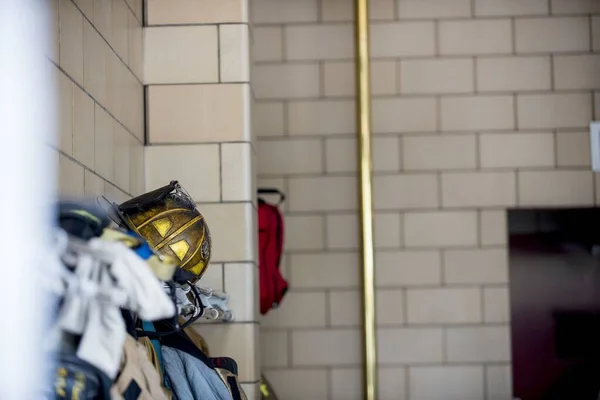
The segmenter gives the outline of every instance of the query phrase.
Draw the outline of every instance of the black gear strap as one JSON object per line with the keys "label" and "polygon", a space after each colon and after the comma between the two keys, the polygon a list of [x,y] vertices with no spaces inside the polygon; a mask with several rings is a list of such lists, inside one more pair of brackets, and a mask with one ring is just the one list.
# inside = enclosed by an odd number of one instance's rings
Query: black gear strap
{"label": "black gear strap", "polygon": [[110,220],[106,212],[96,204],[92,202],[80,201],[60,201],[57,205],[57,213],[58,225],[69,234],[84,240],[88,240],[92,238],[101,236],[105,228],[109,226]]}

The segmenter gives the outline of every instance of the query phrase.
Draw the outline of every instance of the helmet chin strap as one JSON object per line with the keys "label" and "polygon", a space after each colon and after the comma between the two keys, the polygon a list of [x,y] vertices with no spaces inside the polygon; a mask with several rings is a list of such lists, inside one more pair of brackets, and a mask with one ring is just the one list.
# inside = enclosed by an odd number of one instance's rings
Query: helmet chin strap
{"label": "helmet chin strap", "polygon": [[190,272],[185,270],[181,268],[177,268],[175,272],[173,277],[173,281],[182,285],[192,281],[195,277],[195,275]]}
{"label": "helmet chin strap", "polygon": [[146,336],[153,338],[165,336],[182,330],[191,325],[199,319],[202,318],[209,320],[220,320],[226,322],[230,322],[234,320],[234,316],[227,304],[229,299],[228,294],[218,293],[209,288],[201,287],[195,285],[190,281],[183,281],[183,279],[189,272],[178,269],[180,272],[177,279],[163,284],[166,291],[168,291],[176,306],[178,315],[187,319],[184,323],[180,325],[177,316],[171,323],[173,330],[164,332],[144,331],[138,331],[138,336]]}
{"label": "helmet chin strap", "polygon": [[[210,320],[221,320],[225,322],[230,322],[234,320],[233,315],[227,305],[228,299],[228,295],[216,292],[211,289],[203,287],[199,287],[189,282],[184,285],[177,285],[176,293],[179,301],[178,309],[183,317],[191,316],[189,320],[183,325],[182,329],[188,326],[201,317]],[[193,304],[189,299],[190,293],[193,298]]]}
{"label": "helmet chin strap", "polygon": [[[184,317],[189,317],[189,319],[182,325],[180,329],[184,329],[196,321],[203,316],[205,310],[205,306],[202,301],[199,290],[195,285],[188,281],[185,285],[180,285],[176,284],[176,295],[179,302],[178,306],[179,314]],[[188,295],[192,295],[193,302],[190,301]]]}
{"label": "helmet chin strap", "polygon": [[136,333],[138,337],[147,337],[153,339],[172,334],[181,330],[178,319],[179,315],[179,310],[176,291],[177,290],[174,282],[163,282],[163,286],[170,297],[177,310],[176,315],[170,319],[173,327],[173,331],[163,332],[150,331],[142,330],[138,330]]}
{"label": "helmet chin strap", "polygon": [[[200,297],[200,293],[197,287],[190,282],[187,282],[183,284],[171,281],[172,282],[164,282],[165,290],[168,292],[177,308],[177,315],[171,320],[171,324],[174,330],[163,332],[147,331],[143,330],[137,331],[138,336],[142,337],[146,336],[150,338],[155,338],[169,335],[184,329],[199,319],[204,313],[205,307]],[[187,321],[180,326],[178,316],[189,317]],[[193,302],[189,299],[188,294],[191,294]]]}

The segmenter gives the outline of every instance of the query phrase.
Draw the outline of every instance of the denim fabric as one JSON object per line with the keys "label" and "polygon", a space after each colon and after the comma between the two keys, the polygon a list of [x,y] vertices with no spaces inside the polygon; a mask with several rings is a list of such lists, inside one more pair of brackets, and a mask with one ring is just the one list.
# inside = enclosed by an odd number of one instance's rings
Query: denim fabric
{"label": "denim fabric", "polygon": [[165,346],[161,346],[162,354],[165,367],[165,374],[174,395],[178,400],[232,400],[232,396],[216,371],[209,367],[202,361],[182,351]]}

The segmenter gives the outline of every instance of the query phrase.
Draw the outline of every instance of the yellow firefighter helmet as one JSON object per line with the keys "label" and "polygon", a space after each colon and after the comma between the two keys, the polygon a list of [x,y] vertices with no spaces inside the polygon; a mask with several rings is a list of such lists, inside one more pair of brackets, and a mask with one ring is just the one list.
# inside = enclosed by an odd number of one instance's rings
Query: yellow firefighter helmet
{"label": "yellow firefighter helmet", "polygon": [[119,205],[113,203],[110,212],[111,216],[121,227],[131,230],[144,238],[155,252],[161,255],[177,259],[178,267],[188,272],[192,282],[198,281],[205,271],[211,258],[212,244],[210,232],[205,219],[197,209],[193,200],[190,196],[177,181],[171,181],[168,185],[133,198]]}

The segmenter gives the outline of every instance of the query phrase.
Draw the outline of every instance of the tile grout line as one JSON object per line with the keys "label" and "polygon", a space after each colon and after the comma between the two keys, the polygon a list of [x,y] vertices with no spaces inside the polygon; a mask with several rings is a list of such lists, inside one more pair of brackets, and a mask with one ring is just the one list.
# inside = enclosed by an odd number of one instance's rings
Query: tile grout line
{"label": "tile grout line", "polygon": [[[131,6],[126,0],[122,0],[125,4],[126,6],[131,12],[138,23],[140,23],[141,26],[144,26],[144,21],[142,21],[138,18],[137,13],[133,10]],[[144,0],[142,2],[142,17],[147,7],[146,1]]]}
{"label": "tile grout line", "polygon": [[[60,5],[61,1],[57,1],[56,12],[57,12],[58,26],[58,58],[56,62],[53,61],[51,57],[47,57],[49,61],[56,65],[60,65],[60,59],[62,44],[60,39],[62,31],[62,27],[60,15],[60,9],[61,9]],[[82,22],[82,36],[83,34],[83,20]],[[76,6],[75,2],[73,4]]]}
{"label": "tile grout line", "polygon": [[328,170],[329,169],[327,165],[327,144],[328,138],[325,136],[318,139],[320,141],[321,145],[322,168],[322,172],[321,170],[323,176],[327,176]]}
{"label": "tile grout line", "polygon": [[331,314],[330,309],[331,311],[331,291],[327,289],[325,289],[324,294],[324,304],[325,324],[325,329],[332,328]]}
{"label": "tile grout line", "polygon": [[[438,56],[433,52],[426,54],[399,54],[379,56],[371,56],[372,62],[388,62],[409,60],[412,61],[422,61],[437,60],[441,58],[445,60],[462,60],[474,57],[491,60],[499,58],[528,58],[548,56],[551,52],[545,50],[530,51],[525,53],[516,53],[511,50],[509,51],[490,53],[485,52],[453,53],[441,54]],[[345,63],[353,63],[354,59],[351,55],[344,57],[325,57],[317,58],[283,59],[261,60],[254,61],[253,66],[259,66],[316,64],[320,62]],[[565,56],[590,55],[590,50],[565,50],[552,52],[554,54]],[[354,96],[346,96],[348,99]]]}
{"label": "tile grout line", "polygon": [[318,79],[319,93],[319,97],[325,99],[327,98],[326,93],[325,67],[325,61],[320,61],[315,65],[317,65]]}
{"label": "tile grout line", "polygon": [[[530,96],[554,94],[586,94],[590,92],[591,88],[583,89],[544,89],[522,90],[517,92],[514,90],[478,90],[478,92],[472,91],[440,93],[409,93],[401,92],[397,94],[376,94],[371,97],[376,100],[395,100],[402,98],[409,101],[443,99],[458,99],[474,97],[474,95],[478,95],[482,97],[508,97],[516,94]],[[288,97],[260,97],[255,99],[257,104],[266,104],[286,101],[293,104],[309,102],[330,102],[335,103],[355,101],[354,95],[334,95],[325,97],[318,96]],[[220,82],[204,82],[200,83],[174,83],[170,84],[154,83],[146,86],[193,86],[218,85]],[[391,135],[394,134],[439,133],[435,131],[403,131],[392,130],[388,131],[379,131],[373,132],[378,135],[383,134]],[[341,134],[352,135],[356,133],[350,131],[340,132],[327,133],[330,135],[337,135]],[[228,84],[249,85],[249,82],[239,81],[227,82]],[[460,130],[453,133],[458,133],[465,132],[465,130]],[[589,55],[589,53],[581,54],[579,53],[575,55]]]}
{"label": "tile grout line", "polygon": [[488,366],[485,364],[482,365],[483,373],[483,380],[482,384],[483,390],[484,400],[490,400],[489,397],[489,393],[487,379],[488,370]]}
{"label": "tile grout line", "polygon": [[518,98],[518,94],[516,91],[512,96],[513,108],[514,118],[513,122],[515,131],[519,131],[520,126],[519,115]]}
{"label": "tile grout line", "polygon": [[434,35],[434,53],[433,55],[435,59],[441,58],[441,38],[440,21],[437,19],[433,21]]}
{"label": "tile grout line", "polygon": [[[506,246],[500,244],[479,246],[476,244],[466,246],[462,245],[456,246],[399,246],[378,247],[378,253],[394,253],[401,249],[419,251],[438,252],[442,250],[473,250],[484,249],[493,250],[504,249]],[[313,248],[313,249],[287,251],[286,254],[294,256],[311,255],[323,255],[329,253],[352,255],[358,254],[358,247],[349,247],[345,248],[339,247],[334,248],[322,249]],[[197,202],[197,205],[214,205],[219,204],[242,205],[252,204],[250,201],[227,201],[222,203],[216,201],[212,202]],[[397,213],[402,213],[402,211],[394,210],[387,210],[382,213],[377,212],[378,215],[387,214],[395,215]],[[430,209],[426,210],[421,210],[415,213],[421,214],[425,213],[430,214],[437,211],[436,209]],[[295,216],[309,217],[320,216],[321,214],[308,214],[301,215],[295,214]],[[331,215],[344,216],[354,215],[357,213],[351,213],[345,212]],[[494,206],[483,210],[488,211],[498,211],[498,206]],[[473,207],[459,209],[464,212],[473,212]],[[429,287],[431,284],[422,284],[415,286]],[[403,287],[403,285],[396,286],[392,285],[386,287]],[[586,170],[580,170],[580,172],[588,172],[587,168]],[[291,216],[290,214],[285,214],[285,218]],[[472,285],[467,285],[461,284],[466,287],[471,287]],[[408,285],[413,287],[416,285]],[[299,291],[297,287],[295,291]]]}
{"label": "tile grout line", "polygon": [[402,80],[401,70],[402,66],[402,60],[400,59],[395,59],[393,60],[394,64],[394,73],[395,85],[394,96],[402,96],[403,89]]}
{"label": "tile grout line", "polygon": [[46,59],[50,62],[63,74],[75,85],[83,92],[91,98],[94,102],[97,105],[101,108],[115,121],[119,123],[119,125],[141,144],[144,144],[144,140],[140,141],[140,140],[123,122],[116,118],[108,108],[97,100],[94,96],[85,89],[83,85],[79,83],[66,71],[59,65],[55,63],[52,59],[48,58]]}
{"label": "tile grout line", "polygon": [[[441,54],[437,57],[434,52],[426,54],[401,54],[378,56],[371,57],[371,61],[378,62],[404,60],[418,61],[437,60],[441,58],[445,60],[452,60],[478,57],[486,59],[505,58],[509,57],[524,58],[547,56],[550,52],[546,50],[540,50],[530,51],[526,53],[516,53],[511,50],[510,51],[493,53],[472,52],[466,53],[451,53]],[[252,64],[257,66],[272,65],[288,65],[305,64],[323,62],[330,62],[339,63],[343,62],[350,63],[355,59],[347,55],[347,57],[333,57],[309,58],[282,60],[258,60]],[[565,56],[582,55],[589,55],[591,51],[587,50],[568,50],[554,51],[553,53]]]}
{"label": "tile grout line", "polygon": [[410,399],[411,390],[410,389],[410,370],[411,366],[407,364],[404,368],[405,389],[405,399],[408,400]]}
{"label": "tile grout line", "polygon": [[517,42],[516,25],[516,21],[515,17],[511,17],[510,19],[511,25],[511,33],[510,31],[511,37],[511,42],[512,52],[511,52],[513,56],[517,55]]}
{"label": "tile grout line", "polygon": [[439,170],[436,173],[437,183],[438,197],[437,202],[438,200],[438,205],[437,209],[440,210],[445,209],[444,205],[443,184],[443,171]]}
{"label": "tile grout line", "polygon": [[[158,87],[165,86],[205,86],[225,84],[236,85],[246,85],[250,86],[251,91],[252,89],[249,81],[225,81],[221,82],[217,80],[218,81],[193,82],[188,82],[166,83],[150,83],[143,85],[146,87],[154,86]],[[272,102],[285,100],[281,98],[275,99],[263,99],[254,100],[259,103]]]}
{"label": "tile grout line", "polygon": [[482,234],[483,236],[482,229],[482,216],[483,210],[478,208],[476,217],[477,221],[477,228],[476,226],[477,232],[477,238],[478,236],[477,247],[479,248],[483,248],[483,244]]}
{"label": "tile grout line", "polygon": [[473,56],[473,82],[474,94],[477,95],[479,90],[478,77],[479,69],[477,56]]}
{"label": "tile grout line", "polygon": [[[461,323],[457,322],[453,323],[430,323],[426,324],[408,323],[387,323],[378,325],[378,329],[390,331],[391,330],[433,329],[438,331],[442,328],[453,329],[459,329],[482,328],[484,324],[479,321],[477,322]],[[332,326],[327,329],[323,326],[308,326],[292,328],[288,326],[280,327],[274,326],[268,327],[264,327],[263,331],[269,333],[284,333],[290,330],[295,330],[296,332],[309,333],[323,332],[323,330],[327,330],[331,332],[347,332],[360,327],[360,322],[353,324],[344,324]],[[491,321],[485,325],[485,327],[502,328],[506,328],[510,323],[505,320],[503,321]],[[507,284],[497,284],[494,286],[487,286],[488,288],[501,289],[507,289]],[[448,364],[469,364],[469,361],[449,361]],[[258,324],[258,321],[238,321],[239,324]],[[472,289],[480,289],[481,285],[477,287]],[[397,362],[397,365],[402,365],[402,362]],[[351,290],[358,293],[358,289]],[[344,292],[349,292],[349,289],[345,289]],[[301,366],[295,365],[296,368]],[[438,285],[435,289],[439,289]]]}
{"label": "tile grout line", "polygon": [[139,0],[142,1],[142,19],[141,23],[142,27],[144,27],[148,26],[148,4],[148,0]]}
{"label": "tile grout line", "polygon": [[[392,19],[382,19],[370,18],[370,25],[385,25],[398,21],[412,23],[416,23],[431,22],[435,20],[442,22],[454,22],[495,21],[502,20],[506,21],[512,18],[519,20],[542,20],[554,17],[559,18],[563,17],[566,18],[588,17],[590,15],[597,17],[598,13],[592,13],[588,12],[577,12],[565,14],[555,14],[551,16],[546,12],[542,14],[525,14],[519,15],[515,13],[494,15],[478,15],[474,16],[470,15],[454,16],[431,16],[427,18],[421,17],[416,17]],[[353,21],[349,19],[342,19],[338,20],[329,20],[321,22],[314,20],[309,21],[263,22],[251,25],[255,28],[268,28],[276,26],[284,25],[297,28],[313,28],[318,25],[343,26],[351,26]],[[215,24],[215,22],[202,22],[198,23],[150,24],[149,27],[173,26],[189,26],[208,25]],[[250,23],[237,21],[239,22],[216,22],[224,25],[239,24],[245,24],[250,25]]]}
{"label": "tile grout line", "polygon": [[448,286],[446,280],[447,282],[446,275],[446,261],[445,263],[446,255],[446,249],[439,249],[438,253],[440,264],[440,279],[441,281],[439,286],[444,287]]}
{"label": "tile grout line", "polygon": [[399,248],[401,249],[405,248],[405,242],[404,223],[404,213],[401,211],[397,211],[399,216],[399,224],[400,222],[399,231],[399,240],[400,238]]}
{"label": "tile grout line", "polygon": [[[515,182],[516,203],[516,208],[519,208],[520,204],[520,195],[519,191],[521,175],[520,174],[520,170],[516,168],[515,173],[516,177]],[[505,215],[506,220],[506,224],[508,227],[508,212],[506,212],[506,217]]]}
{"label": "tile grout line", "polygon": [[442,98],[439,96],[434,96],[435,100],[436,118],[436,133],[438,134],[443,131],[442,130],[443,123],[442,112]]}
{"label": "tile grout line", "polygon": [[447,331],[448,327],[444,325],[439,328],[441,328],[442,336],[442,365],[444,365],[448,364],[448,355],[447,342],[448,338],[447,335]]}
{"label": "tile grout line", "polygon": [[281,101],[283,110],[282,109],[283,129],[283,137],[288,137],[288,138],[292,136],[290,133],[290,122],[289,111],[290,105],[289,101],[283,100],[285,101]]}
{"label": "tile grout line", "polygon": [[402,307],[403,316],[402,325],[407,327],[408,323],[408,292],[406,288],[402,288],[404,289],[401,289],[403,302]]}
{"label": "tile grout line", "polygon": [[122,188],[115,183],[106,179],[106,178],[99,174],[94,170],[93,170],[73,157],[67,154],[61,150],[48,144],[44,144],[49,148],[55,151],[66,158],[82,167],[86,170],[90,172],[104,181],[104,182],[109,184],[128,196],[132,197],[132,194]]}
{"label": "tile grout line", "polygon": [[323,0],[316,0],[316,13],[317,11],[316,18],[316,23],[317,25],[321,25],[323,22]]}
{"label": "tile grout line", "polygon": [[227,263],[221,263],[221,267],[222,283],[223,292],[226,293],[227,293],[226,285],[226,281],[225,264]]}
{"label": "tile grout line", "polygon": [[333,250],[329,248],[328,229],[329,224],[327,220],[328,216],[328,214],[323,212],[322,217],[322,224],[321,228],[323,232],[323,251]]}
{"label": "tile grout line", "polygon": [[[75,87],[72,81],[69,87],[70,91],[70,97],[71,103],[69,107],[71,111],[70,132],[70,143],[71,153],[75,159]],[[94,105],[94,154],[95,152],[95,103]],[[114,159],[113,164],[114,166]],[[60,142],[59,145],[60,148]],[[95,169],[95,163],[94,167]],[[59,85],[60,87],[60,82]],[[114,137],[114,132],[113,135]],[[95,158],[94,161],[95,162]]]}
{"label": "tile grout line", "polygon": [[143,86],[143,110],[144,116],[143,114],[144,126],[144,133],[143,131],[144,136],[142,145],[147,147],[150,143],[150,128],[149,96],[149,86]]}
{"label": "tile grout line", "polygon": [[596,107],[600,106],[597,102],[596,96],[597,92],[593,91],[592,91],[591,95],[592,109],[592,119],[596,120],[599,119],[600,119],[600,115],[596,115]]}
{"label": "tile grout line", "polygon": [[483,285],[479,287],[480,291],[480,308],[481,306],[480,312],[481,324],[485,326],[485,292],[484,287]]}
{"label": "tile grout line", "polygon": [[589,36],[590,42],[590,53],[594,53],[594,33],[593,20],[593,16],[591,13],[589,16],[589,23],[588,21],[589,28],[589,32],[590,38]]}
{"label": "tile grout line", "polygon": [[280,24],[275,26],[281,27],[280,28],[281,32],[281,58],[280,62],[285,62],[290,60],[287,60],[287,47],[286,42],[287,36],[286,25],[284,24]]}
{"label": "tile grout line", "polygon": [[[93,110],[94,130],[94,147],[93,156],[94,168],[96,168],[97,163],[95,147],[96,147],[96,131],[95,127],[96,119],[96,107],[94,102]],[[145,172],[144,174],[144,181],[145,179]],[[143,142],[141,145],[144,146]],[[143,148],[142,151],[143,153]]]}
{"label": "tile grout line", "polygon": [[[144,86],[144,83],[118,53],[109,42],[102,34],[94,24],[83,12],[77,3],[74,2],[74,0],[70,0],[78,10],[82,16],[84,20],[86,20],[90,25],[103,40],[106,44],[112,51],[119,60],[134,77],[140,85]],[[140,29],[142,29],[145,27],[141,24]],[[143,41],[142,46],[143,48]]]}
{"label": "tile grout line", "polygon": [[598,205],[598,181],[596,177],[599,175],[593,171],[592,176],[593,196],[593,203],[594,205]]}
{"label": "tile grout line", "polygon": [[327,395],[327,399],[329,400],[333,400],[333,394],[334,396],[333,389],[332,381],[333,377],[333,367],[331,366],[327,366],[326,369],[326,373]]}
{"label": "tile grout line", "polygon": [[550,54],[549,56],[550,76],[550,91],[551,93],[555,92],[556,88],[556,80],[555,75],[556,73],[555,68],[555,64],[556,60],[554,54]]}
{"label": "tile grout line", "polygon": [[477,131],[474,135],[475,141],[475,146],[476,158],[475,169],[479,171],[483,170],[482,165],[481,142],[481,133]]}
{"label": "tile grout line", "polygon": [[553,159],[554,157],[553,164],[553,168],[558,170],[559,166],[559,161],[558,140],[558,132],[555,130],[552,131],[553,141]]}
{"label": "tile grout line", "polygon": [[218,170],[219,178],[219,198],[220,202],[224,202],[223,187],[223,164],[224,160],[223,153],[224,149],[223,147],[223,143],[218,143],[219,166],[219,172]]}
{"label": "tile grout line", "polygon": [[293,337],[293,329],[289,328],[288,328],[284,331],[286,332],[287,344],[287,365],[289,368],[293,368],[294,364],[293,363],[293,343],[292,345]]}
{"label": "tile grout line", "polygon": [[398,159],[399,163],[397,173],[402,174],[405,169],[405,161],[404,152],[405,148],[404,137],[401,135],[399,135],[395,137],[399,138],[398,139],[398,149],[399,155]]}
{"label": "tile grout line", "polygon": [[221,68],[222,70],[221,49],[221,28],[219,24],[216,25],[217,31],[217,62],[218,66],[217,73],[217,77],[218,83],[223,83],[222,80],[222,75]]}

